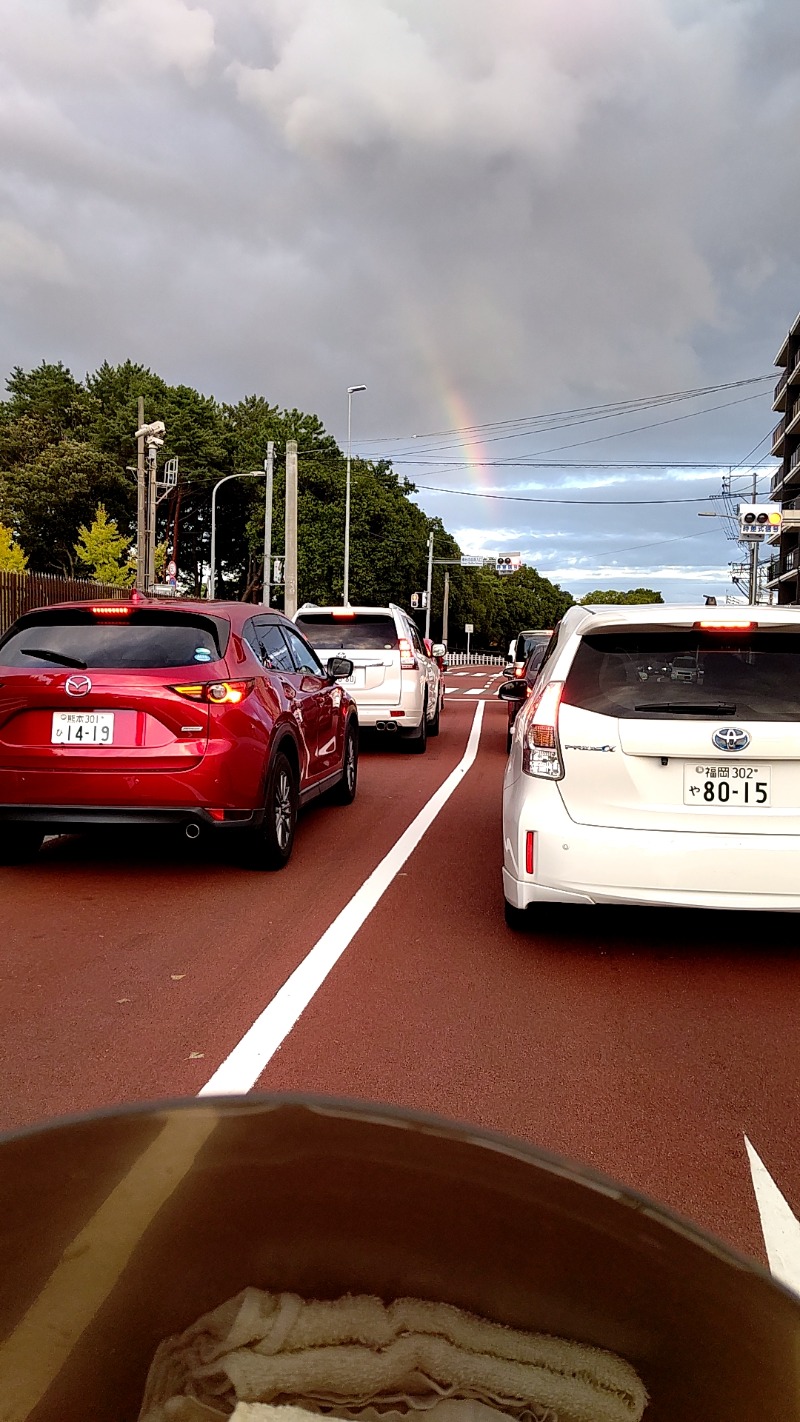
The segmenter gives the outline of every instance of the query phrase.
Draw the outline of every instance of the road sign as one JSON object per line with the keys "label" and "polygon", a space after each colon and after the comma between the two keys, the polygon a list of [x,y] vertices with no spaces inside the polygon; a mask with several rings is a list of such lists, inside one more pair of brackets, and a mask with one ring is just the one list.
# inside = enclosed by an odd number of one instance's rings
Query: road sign
{"label": "road sign", "polygon": [[520,552],[515,552],[498,555],[496,562],[496,570],[498,574],[505,575],[512,574],[519,570],[522,565],[522,556]]}
{"label": "road sign", "polygon": [[468,555],[462,555],[460,559],[460,565],[463,567],[471,567],[482,566],[484,562],[484,559],[482,555]]}
{"label": "road sign", "polygon": [[177,566],[174,560],[170,560],[167,565],[167,573],[170,578],[176,577],[177,572]]}
{"label": "road sign", "polygon": [[280,584],[283,580],[283,560],[279,558],[275,558],[273,561],[273,583]]}
{"label": "road sign", "polygon": [[174,589],[177,584],[176,576],[173,574],[171,574],[168,579],[169,586]]}
{"label": "road sign", "polygon": [[474,626],[470,623],[466,623],[464,629],[466,634],[472,634],[474,631]]}
{"label": "road sign", "polygon": [[780,529],[782,520],[780,505],[773,503],[757,504],[740,504],[738,510],[739,532],[739,541],[758,542]]}

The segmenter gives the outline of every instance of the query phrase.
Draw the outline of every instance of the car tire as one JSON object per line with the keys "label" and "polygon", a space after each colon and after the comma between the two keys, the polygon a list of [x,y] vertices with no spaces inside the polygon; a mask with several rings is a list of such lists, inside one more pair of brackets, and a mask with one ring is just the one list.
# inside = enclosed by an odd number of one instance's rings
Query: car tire
{"label": "car tire", "polygon": [[298,795],[297,774],[291,761],[285,753],[278,751],[274,757],[268,773],[264,819],[261,826],[249,832],[245,861],[249,868],[274,871],[284,867],[291,856],[298,813]]}
{"label": "car tire", "polygon": [[10,866],[26,863],[37,854],[44,840],[44,832],[32,826],[16,824],[0,825],[0,865]]}
{"label": "car tire", "polygon": [[352,719],[348,724],[345,734],[342,777],[331,793],[331,800],[335,803],[341,805],[349,805],[354,801],[357,789],[359,741],[357,725]]}
{"label": "car tire", "polygon": [[427,716],[427,697],[424,704],[420,726],[409,736],[406,742],[406,747],[410,754],[424,754],[427,748],[428,723]]}
{"label": "car tire", "polygon": [[504,900],[504,913],[506,925],[511,929],[517,932],[525,931],[530,924],[530,920],[527,909],[520,909]]}
{"label": "car tire", "polygon": [[437,699],[437,706],[434,718],[428,723],[427,730],[428,737],[435,737],[439,735],[440,731],[440,719],[442,706],[441,695]]}

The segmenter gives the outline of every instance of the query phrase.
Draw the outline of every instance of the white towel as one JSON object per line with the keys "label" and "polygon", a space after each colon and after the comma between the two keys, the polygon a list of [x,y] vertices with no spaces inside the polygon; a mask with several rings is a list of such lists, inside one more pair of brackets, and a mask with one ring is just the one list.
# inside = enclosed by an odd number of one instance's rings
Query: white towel
{"label": "white towel", "polygon": [[403,1298],[387,1306],[374,1296],[348,1296],[329,1302],[306,1301],[294,1294],[273,1294],[250,1287],[159,1347],[148,1377],[140,1422],[169,1422],[168,1400],[182,1395],[231,1411],[237,1401],[311,1404],[312,1410],[335,1413],[340,1409],[425,1407],[440,1397],[478,1399],[516,1419],[555,1412],[558,1422],[640,1422],[648,1397],[633,1367],[613,1354],[587,1345],[513,1329],[474,1316],[447,1304]]}

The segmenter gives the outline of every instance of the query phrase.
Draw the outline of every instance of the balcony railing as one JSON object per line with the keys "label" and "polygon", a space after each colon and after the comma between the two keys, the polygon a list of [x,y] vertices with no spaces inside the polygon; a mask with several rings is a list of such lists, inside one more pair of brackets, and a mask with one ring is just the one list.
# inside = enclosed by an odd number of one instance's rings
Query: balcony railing
{"label": "balcony railing", "polygon": [[783,408],[782,402],[788,382],[789,372],[787,367],[783,372],[775,386],[773,404],[773,409]]}
{"label": "balcony railing", "polygon": [[787,418],[785,415],[775,428],[773,435],[772,449],[772,453],[777,455],[782,448],[786,432],[787,422]]}

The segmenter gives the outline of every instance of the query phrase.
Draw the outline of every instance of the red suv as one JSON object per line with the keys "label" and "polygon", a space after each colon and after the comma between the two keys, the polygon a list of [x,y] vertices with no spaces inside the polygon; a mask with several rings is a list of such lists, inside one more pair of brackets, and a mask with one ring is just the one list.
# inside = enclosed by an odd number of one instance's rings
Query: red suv
{"label": "red suv", "polygon": [[238,834],[245,863],[255,868],[281,868],[290,857],[299,807],[328,790],[343,805],[355,799],[358,762],[358,722],[355,702],[337,680],[353,673],[349,658],[332,657],[325,668],[295,625],[278,612],[237,603],[138,601],[63,604],[29,612],[18,619],[0,640],[0,862],[19,862],[37,851],[45,835],[100,826],[179,825],[194,839],[204,830]]}

